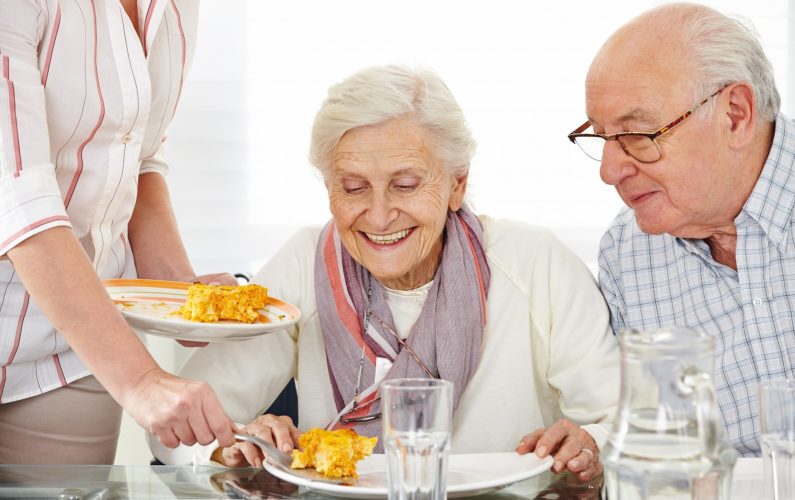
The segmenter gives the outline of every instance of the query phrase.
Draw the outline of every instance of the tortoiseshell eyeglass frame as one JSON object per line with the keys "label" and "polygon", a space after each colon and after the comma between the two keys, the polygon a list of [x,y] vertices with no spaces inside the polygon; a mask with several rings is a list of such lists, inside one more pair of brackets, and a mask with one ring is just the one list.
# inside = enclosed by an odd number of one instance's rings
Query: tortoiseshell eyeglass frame
{"label": "tortoiseshell eyeglass frame", "polygon": [[[660,160],[662,157],[660,146],[655,139],[668,132],[691,116],[697,109],[722,92],[727,87],[723,87],[718,90],[695,105],[674,120],[654,132],[622,132],[614,134],[595,134],[581,133],[592,125],[588,120],[568,135],[568,139],[576,145],[576,138],[585,137],[601,138],[606,141],[617,140],[626,154],[642,163],[653,163]],[[657,154],[657,158],[653,160],[642,160],[629,151],[620,139],[627,136],[642,137],[650,139],[656,147]],[[594,158],[586,152],[586,155],[597,161],[601,161],[601,158]]]}

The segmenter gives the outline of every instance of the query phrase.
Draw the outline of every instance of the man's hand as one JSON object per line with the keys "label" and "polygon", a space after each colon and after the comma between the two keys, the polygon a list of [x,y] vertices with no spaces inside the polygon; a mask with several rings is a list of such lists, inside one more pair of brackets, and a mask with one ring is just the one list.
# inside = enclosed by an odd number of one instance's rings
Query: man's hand
{"label": "man's hand", "polygon": [[533,451],[541,458],[553,454],[555,460],[552,468],[554,472],[559,473],[566,469],[575,474],[582,480],[588,480],[602,472],[602,465],[599,459],[599,449],[590,434],[577,425],[565,419],[561,419],[547,429],[539,429],[523,437],[516,449],[517,453],[522,454]]}

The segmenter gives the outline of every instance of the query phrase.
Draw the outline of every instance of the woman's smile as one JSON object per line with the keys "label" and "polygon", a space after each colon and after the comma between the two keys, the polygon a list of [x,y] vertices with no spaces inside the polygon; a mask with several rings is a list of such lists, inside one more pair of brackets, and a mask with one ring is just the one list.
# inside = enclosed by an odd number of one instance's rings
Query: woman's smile
{"label": "woman's smile", "polygon": [[368,241],[378,246],[391,246],[405,239],[414,229],[406,229],[387,234],[377,234],[365,232],[360,232],[365,236]]}

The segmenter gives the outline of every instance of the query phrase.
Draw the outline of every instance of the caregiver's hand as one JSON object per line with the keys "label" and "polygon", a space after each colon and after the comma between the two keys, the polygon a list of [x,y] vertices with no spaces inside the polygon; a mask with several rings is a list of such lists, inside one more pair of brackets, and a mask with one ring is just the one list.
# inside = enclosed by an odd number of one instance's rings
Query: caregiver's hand
{"label": "caregiver's hand", "polygon": [[192,282],[191,283],[199,282],[212,285],[218,285],[237,286],[238,284],[237,279],[232,275],[228,273],[213,273],[211,274],[200,275],[184,281]]}
{"label": "caregiver's hand", "polygon": [[599,456],[599,449],[590,434],[577,425],[565,419],[561,419],[548,428],[538,429],[522,438],[516,449],[517,453],[524,454],[533,451],[541,458],[551,454],[554,458],[553,471],[559,473],[566,469],[575,474],[582,480],[588,480],[602,472],[602,465]]}
{"label": "caregiver's hand", "polygon": [[233,423],[225,413],[215,393],[209,385],[203,382],[184,379],[172,375],[158,368],[144,373],[140,380],[136,380],[132,388],[124,394],[121,404],[141,426],[159,439],[165,446],[173,448],[180,444],[192,445],[197,442],[203,445],[209,444],[216,440],[223,445],[232,445],[235,441],[234,436],[235,428]]}

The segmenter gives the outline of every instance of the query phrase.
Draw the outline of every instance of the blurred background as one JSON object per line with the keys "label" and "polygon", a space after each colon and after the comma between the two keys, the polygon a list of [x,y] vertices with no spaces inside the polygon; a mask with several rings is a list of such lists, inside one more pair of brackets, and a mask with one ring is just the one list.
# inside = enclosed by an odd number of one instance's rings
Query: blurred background
{"label": "blurred background", "polygon": [[[169,184],[182,234],[197,272],[255,272],[299,226],[323,224],[330,218],[324,186],[307,159],[310,128],[328,87],[364,66],[393,63],[419,65],[434,69],[445,80],[465,112],[479,148],[470,169],[468,196],[476,212],[549,227],[594,270],[599,238],[622,204],[617,194],[599,180],[598,165],[568,141],[566,135],[585,120],[584,79],[589,63],[605,39],[619,26],[646,9],[667,2],[644,0],[529,2],[518,0],[407,0],[396,2],[362,0],[269,2],[261,0],[204,0],[201,5],[200,27],[194,63],[168,136]],[[702,2],[754,25],[775,68],[785,114],[795,116],[795,0],[723,0]],[[125,414],[116,463],[148,463],[150,457],[142,432]],[[147,342],[164,369],[176,370],[188,351],[175,343],[150,337]]]}

